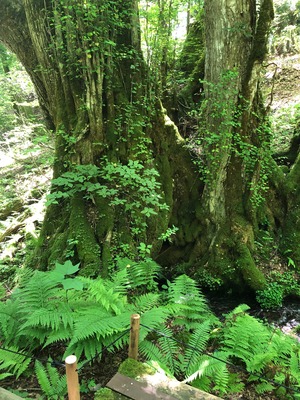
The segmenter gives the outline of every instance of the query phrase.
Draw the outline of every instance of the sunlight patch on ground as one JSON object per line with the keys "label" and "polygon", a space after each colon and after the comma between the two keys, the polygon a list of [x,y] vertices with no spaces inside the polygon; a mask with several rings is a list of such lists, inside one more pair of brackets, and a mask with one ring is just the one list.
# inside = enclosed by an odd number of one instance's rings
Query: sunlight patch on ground
{"label": "sunlight patch on ground", "polygon": [[0,150],[0,168],[6,167],[14,163],[14,157],[13,159],[12,154],[6,154],[4,151]]}
{"label": "sunlight patch on ground", "polygon": [[50,135],[48,141],[40,141],[45,138],[47,133],[41,124],[32,124],[28,123],[7,132],[1,134],[0,143],[0,213],[2,212],[3,217],[0,221],[0,257],[1,265],[5,265],[7,260],[13,261],[17,251],[24,251],[26,242],[24,239],[32,238],[35,241],[44,216],[45,209],[46,193],[48,192],[52,176],[52,166],[53,151]]}

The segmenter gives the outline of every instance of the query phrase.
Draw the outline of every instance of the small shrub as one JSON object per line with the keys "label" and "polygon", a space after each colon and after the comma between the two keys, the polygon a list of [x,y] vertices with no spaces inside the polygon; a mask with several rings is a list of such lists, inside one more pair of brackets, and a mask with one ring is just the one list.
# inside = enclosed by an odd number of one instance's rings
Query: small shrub
{"label": "small shrub", "polygon": [[284,294],[284,290],[282,286],[276,282],[271,282],[266,289],[257,291],[256,298],[259,303],[263,309],[275,309],[281,307],[282,305]]}

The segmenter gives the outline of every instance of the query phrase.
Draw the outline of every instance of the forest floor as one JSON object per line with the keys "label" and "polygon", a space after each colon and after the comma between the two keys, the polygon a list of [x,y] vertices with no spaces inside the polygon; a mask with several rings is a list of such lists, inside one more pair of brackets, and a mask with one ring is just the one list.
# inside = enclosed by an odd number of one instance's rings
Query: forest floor
{"label": "forest floor", "polygon": [[[17,282],[26,260],[26,255],[37,241],[39,230],[43,217],[46,194],[49,189],[52,174],[51,165],[53,158],[53,149],[51,139],[43,126],[38,120],[30,123],[26,122],[8,132],[0,133],[0,279],[5,290],[4,298],[11,293]],[[274,149],[285,150],[294,132],[295,126],[300,115],[300,55],[291,55],[286,57],[269,60],[265,75],[266,105],[270,107],[273,122],[272,127],[275,133],[273,144]],[[109,353],[104,354],[101,361],[84,370],[80,378],[83,390],[82,399],[93,399],[93,388],[97,385],[104,386],[117,370],[119,365],[126,357],[126,350],[113,355]],[[20,379],[8,378],[0,382],[1,386],[25,398],[41,398],[41,391],[33,374]],[[243,396],[237,395],[226,397],[232,400],[242,399],[247,400],[258,399],[271,400],[276,398],[265,395],[261,397],[249,390],[244,392]],[[41,355],[42,359],[49,356]]]}

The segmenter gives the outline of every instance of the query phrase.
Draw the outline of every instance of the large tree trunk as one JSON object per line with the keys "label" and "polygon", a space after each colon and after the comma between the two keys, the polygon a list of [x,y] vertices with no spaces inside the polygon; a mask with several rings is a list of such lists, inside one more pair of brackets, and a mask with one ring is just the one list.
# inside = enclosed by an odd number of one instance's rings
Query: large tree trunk
{"label": "large tree trunk", "polygon": [[203,130],[202,146],[203,156],[202,167],[206,182],[203,197],[203,208],[199,211],[205,226],[192,255],[193,261],[209,268],[208,273],[223,279],[233,285],[246,285],[259,290],[265,286],[265,276],[256,265],[253,256],[255,248],[254,240],[258,227],[257,211],[260,207],[261,195],[260,191],[264,189],[264,169],[268,163],[266,150],[268,146],[268,135],[264,120],[265,114],[260,92],[259,77],[262,64],[265,56],[269,29],[273,16],[272,0],[262,0],[258,11],[256,2],[252,0],[206,0],[205,6],[206,44],[205,91],[206,102],[205,109],[206,124]]}
{"label": "large tree trunk", "polygon": [[[145,68],[141,52],[137,4],[135,0],[125,1],[21,0],[5,0],[0,3],[0,38],[20,59],[33,81],[42,107],[52,128],[56,133],[54,172],[54,182],[40,238],[40,244],[31,265],[40,268],[50,267],[55,261],[70,258],[81,263],[81,272],[87,275],[106,274],[114,256],[118,253],[136,257],[146,249],[141,243],[151,246],[152,256],[157,255],[164,241],[158,237],[168,228],[171,216],[177,223],[183,238],[187,227],[194,218],[193,211],[184,216],[183,221],[177,216],[185,214],[186,209],[193,209],[198,194],[191,162],[175,127],[163,112],[159,101],[151,102],[145,88]],[[179,189],[184,203],[175,199]]]}

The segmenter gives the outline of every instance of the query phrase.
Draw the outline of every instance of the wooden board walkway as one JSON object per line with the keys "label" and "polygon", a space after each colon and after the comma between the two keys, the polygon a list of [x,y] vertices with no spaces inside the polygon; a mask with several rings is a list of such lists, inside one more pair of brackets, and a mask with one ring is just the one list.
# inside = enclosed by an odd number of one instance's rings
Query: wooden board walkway
{"label": "wooden board walkway", "polygon": [[145,377],[142,382],[140,382],[118,373],[108,382],[107,387],[118,393],[124,395],[133,400],[178,400],[220,400],[220,398],[204,392],[200,390],[174,380],[168,380],[172,383],[169,388],[166,383],[162,386],[159,382],[157,385],[153,385],[153,383],[149,383]]}

